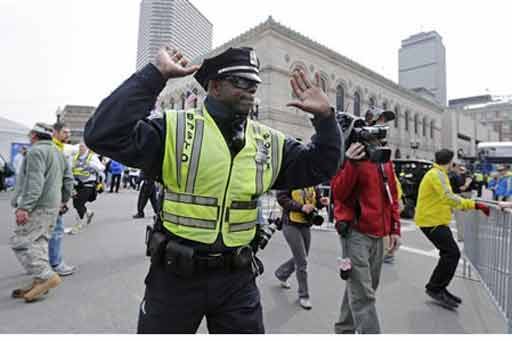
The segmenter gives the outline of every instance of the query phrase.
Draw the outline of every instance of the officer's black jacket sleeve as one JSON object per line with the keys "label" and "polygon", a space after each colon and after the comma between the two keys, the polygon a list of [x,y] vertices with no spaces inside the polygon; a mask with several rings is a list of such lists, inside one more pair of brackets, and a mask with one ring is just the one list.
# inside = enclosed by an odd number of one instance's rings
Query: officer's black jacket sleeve
{"label": "officer's black jacket sleeve", "polygon": [[149,178],[157,179],[161,176],[161,172],[164,147],[165,122],[163,118],[148,118],[159,94],[165,86],[165,82],[159,71],[150,63],[127,80],[108,97],[104,99],[86,125],[84,132],[84,141],[90,149],[101,155],[105,155],[130,167],[142,169]]}
{"label": "officer's black jacket sleeve", "polygon": [[344,144],[339,127],[333,115],[331,117],[312,121],[316,131],[309,144],[305,145],[292,138],[286,138],[284,149],[282,165],[279,175],[273,187],[275,189],[295,189],[318,185],[323,182],[328,181],[333,177],[341,164],[344,153]]}

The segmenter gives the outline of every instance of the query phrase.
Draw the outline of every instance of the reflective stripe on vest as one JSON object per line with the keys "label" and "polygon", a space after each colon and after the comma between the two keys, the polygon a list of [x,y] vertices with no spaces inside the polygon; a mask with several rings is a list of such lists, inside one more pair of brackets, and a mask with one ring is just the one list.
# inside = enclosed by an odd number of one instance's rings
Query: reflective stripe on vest
{"label": "reflective stripe on vest", "polygon": [[245,131],[245,145],[233,160],[230,151],[221,132],[205,108],[200,112],[193,111],[183,112],[170,111],[166,113],[166,142],[162,172],[164,185],[166,189],[163,206],[164,227],[172,233],[182,238],[208,244],[214,243],[220,232],[225,246],[232,247],[246,245],[254,238],[257,219],[257,197],[271,188],[279,173],[285,139],[283,134],[248,119]]}
{"label": "reflective stripe on vest", "polygon": [[89,170],[88,165],[89,163],[92,158],[92,154],[93,153],[89,152],[86,158],[82,159],[79,153],[73,158],[73,165],[72,172],[74,176],[78,177],[78,178],[83,181],[88,179],[91,175],[90,168]]}

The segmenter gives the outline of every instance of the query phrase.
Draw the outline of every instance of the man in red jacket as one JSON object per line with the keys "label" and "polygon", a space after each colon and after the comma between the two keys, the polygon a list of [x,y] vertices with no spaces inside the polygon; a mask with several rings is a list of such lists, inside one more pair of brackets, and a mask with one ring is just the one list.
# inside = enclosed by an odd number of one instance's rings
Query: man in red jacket
{"label": "man in red jacket", "polygon": [[[365,159],[365,147],[359,143],[353,143],[346,153],[347,160],[331,182],[334,205],[334,212],[338,231],[343,238],[344,254],[351,261],[352,267],[346,286],[339,319],[335,324],[335,333],[381,333],[375,304],[375,293],[379,282],[383,257],[383,237],[390,235],[390,242],[389,249],[397,249],[400,243],[400,228],[399,207],[393,166],[391,162],[377,163]],[[349,225],[348,230],[342,228]]]}

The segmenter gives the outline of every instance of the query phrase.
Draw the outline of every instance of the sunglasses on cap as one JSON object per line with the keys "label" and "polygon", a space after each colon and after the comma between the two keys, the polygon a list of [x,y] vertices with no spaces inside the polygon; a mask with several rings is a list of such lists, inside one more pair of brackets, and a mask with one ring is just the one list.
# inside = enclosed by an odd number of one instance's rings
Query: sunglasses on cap
{"label": "sunglasses on cap", "polygon": [[230,84],[236,88],[244,90],[248,90],[258,86],[259,83],[253,80],[249,80],[249,79],[237,76],[227,76],[221,79],[232,83]]}

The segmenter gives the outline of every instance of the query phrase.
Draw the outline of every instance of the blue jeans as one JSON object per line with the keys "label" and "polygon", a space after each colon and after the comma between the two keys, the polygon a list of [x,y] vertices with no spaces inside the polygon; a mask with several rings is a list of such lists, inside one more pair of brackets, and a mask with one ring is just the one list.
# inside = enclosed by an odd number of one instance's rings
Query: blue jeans
{"label": "blue jeans", "polygon": [[63,218],[60,214],[57,218],[56,223],[53,228],[49,242],[49,262],[52,267],[58,266],[62,261],[62,250],[61,246],[62,240],[64,233],[64,229]]}

